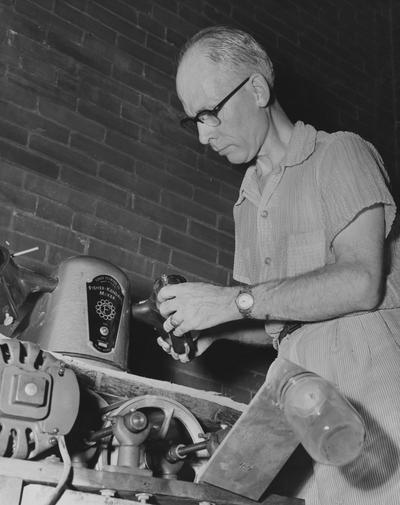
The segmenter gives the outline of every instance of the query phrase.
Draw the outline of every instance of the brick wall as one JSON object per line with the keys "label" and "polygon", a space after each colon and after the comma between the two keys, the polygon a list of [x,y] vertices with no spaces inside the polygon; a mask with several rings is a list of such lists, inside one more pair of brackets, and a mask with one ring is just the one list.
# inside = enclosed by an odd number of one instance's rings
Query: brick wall
{"label": "brick wall", "polygon": [[[122,267],[131,280],[134,299],[147,297],[153,280],[163,272],[181,272],[190,280],[202,280],[230,284],[234,242],[231,210],[242,175],[239,167],[232,167],[199,144],[195,138],[179,129],[180,106],[174,90],[175,54],[185,39],[199,29],[210,24],[229,23],[249,30],[264,43],[277,66],[278,97],[293,120],[300,119],[327,130],[340,129],[355,130],[376,144],[387,160],[389,171],[396,177],[399,116],[394,106],[393,74],[399,72],[392,39],[400,37],[395,18],[399,13],[394,1],[358,0],[255,0],[251,3],[233,0],[0,0],[0,239],[14,251],[38,245],[39,251],[20,259],[19,263],[43,272],[50,272],[60,261],[72,255],[87,254],[102,257]],[[247,402],[262,381],[272,353],[219,344],[203,358],[187,366],[175,365],[158,350],[150,333],[136,324],[133,329],[132,372],[215,390]]]}

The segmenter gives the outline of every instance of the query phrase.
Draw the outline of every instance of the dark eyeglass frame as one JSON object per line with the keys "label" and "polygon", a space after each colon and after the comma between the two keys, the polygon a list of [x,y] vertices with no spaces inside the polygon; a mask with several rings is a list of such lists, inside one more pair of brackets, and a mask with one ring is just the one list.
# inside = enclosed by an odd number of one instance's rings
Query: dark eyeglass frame
{"label": "dark eyeglass frame", "polygon": [[[220,125],[221,121],[218,116],[218,114],[222,108],[227,102],[231,98],[245,85],[250,78],[250,76],[244,80],[231,92],[218,103],[214,108],[210,110],[206,109],[201,110],[193,117],[186,117],[181,120],[180,123],[182,127],[187,128],[195,127],[198,122],[212,126],[216,127]],[[205,119],[210,119],[211,117],[216,119],[215,120],[213,125],[212,122],[206,122]]]}

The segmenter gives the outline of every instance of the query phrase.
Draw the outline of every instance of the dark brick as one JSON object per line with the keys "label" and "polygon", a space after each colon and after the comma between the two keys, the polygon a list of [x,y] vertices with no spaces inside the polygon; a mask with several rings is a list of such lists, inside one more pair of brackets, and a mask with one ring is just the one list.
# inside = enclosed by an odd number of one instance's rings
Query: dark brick
{"label": "dark brick", "polygon": [[206,191],[218,192],[220,186],[220,182],[207,175],[200,172],[194,168],[190,165],[183,164],[177,160],[168,158],[167,160],[166,167],[167,171],[175,176],[180,178],[188,182],[194,186],[201,188]]}
{"label": "dark brick", "polygon": [[138,91],[134,90],[127,86],[121,83],[111,79],[105,78],[99,74],[91,72],[89,74],[86,68],[82,68],[80,72],[82,83],[86,82],[96,87],[100,87],[103,91],[116,96],[127,102],[137,106],[140,102],[140,95]]}
{"label": "dark brick", "polygon": [[103,91],[101,88],[93,86],[85,82],[81,84],[79,91],[79,96],[87,101],[91,102],[101,109],[104,109],[118,116],[120,115],[121,107],[121,100],[113,95]]}
{"label": "dark brick", "polygon": [[0,149],[1,157],[9,161],[28,168],[31,170],[35,171],[52,178],[57,178],[59,173],[59,168],[57,164],[51,161],[25,150],[1,140],[0,141]]}
{"label": "dark brick", "polygon": [[148,128],[150,124],[151,117],[146,111],[143,107],[139,107],[128,104],[123,104],[121,111],[121,117],[133,122],[137,124]]}
{"label": "dark brick", "polygon": [[144,78],[143,77],[132,72],[122,70],[118,68],[114,67],[113,73],[113,77],[117,80],[143,94],[148,95],[158,100],[167,101],[168,95],[166,90]]}
{"label": "dark brick", "polygon": [[116,35],[115,31],[105,26],[104,24],[100,23],[82,11],[82,2],[74,7],[61,0],[56,0],[55,13],[65,20],[66,20],[75,25],[86,32],[89,32],[95,35],[101,39],[113,43],[115,40]]}
{"label": "dark brick", "polygon": [[227,285],[228,272],[212,263],[199,259],[199,257],[193,256],[173,249],[171,261],[171,264],[176,267],[192,273],[206,280],[223,285]]}
{"label": "dark brick", "polygon": [[234,257],[234,256],[233,252],[228,252],[220,250],[218,253],[218,259],[217,263],[223,267],[227,269],[233,269]]}
{"label": "dark brick", "polygon": [[190,235],[194,237],[218,248],[224,250],[233,252],[234,248],[234,241],[233,237],[219,231],[211,228],[195,221],[190,221],[189,231]]}
{"label": "dark brick", "polygon": [[[28,254],[19,257],[17,262],[19,266],[27,267],[38,273],[47,273],[47,269],[43,264],[46,252],[46,242],[39,241],[36,237],[33,241],[31,237],[27,237],[26,235],[15,232],[15,230],[6,230],[1,230],[2,242],[9,250],[12,253],[29,249],[36,246],[40,248],[39,249]],[[0,210],[0,217],[3,213],[3,210]]]}
{"label": "dark brick", "polygon": [[119,49],[116,46],[101,40],[89,33],[85,35],[85,40],[84,44],[88,51],[93,54],[110,61],[117,70],[131,72],[141,75],[143,71],[144,66],[143,62]]}
{"label": "dark brick", "polygon": [[71,58],[52,50],[42,41],[38,43],[20,33],[15,33],[12,38],[12,46],[16,48],[21,54],[25,54],[37,59],[44,61],[48,64],[72,74],[77,74],[77,63]]}
{"label": "dark brick", "polygon": [[161,38],[163,38],[165,34],[166,28],[164,25],[158,22],[153,19],[148,15],[143,13],[139,13],[138,22],[139,26],[148,32]]}
{"label": "dark brick", "polygon": [[117,46],[122,50],[133,56],[143,62],[149,65],[153,66],[159,70],[164,72],[169,75],[173,75],[174,69],[174,64],[172,60],[167,58],[152,51],[137,43],[122,36],[118,36],[117,41]]}
{"label": "dark brick", "polygon": [[218,229],[222,231],[231,235],[235,234],[234,233],[234,223],[233,216],[228,216],[220,215],[218,219]]}
{"label": "dark brick", "polygon": [[71,40],[78,42],[81,40],[82,35],[82,31],[74,27],[70,24],[66,23],[49,12],[39,7],[36,2],[32,2],[25,0],[16,0],[16,10],[30,19],[33,20],[42,26],[46,26],[50,31],[54,31]]}
{"label": "dark brick", "polygon": [[55,84],[57,72],[57,70],[54,66],[47,63],[30,57],[23,56],[19,58],[19,67],[25,72],[34,76],[42,81],[46,81],[51,84]]}
{"label": "dark brick", "polygon": [[61,180],[75,188],[83,191],[88,194],[95,195],[109,201],[115,202],[121,205],[126,205],[128,195],[126,191],[108,183],[102,181],[97,178],[85,174],[81,171],[75,170],[71,168],[63,166],[61,172]]}
{"label": "dark brick", "polygon": [[201,189],[195,188],[194,200],[204,206],[212,209],[219,213],[225,214],[226,215],[230,215],[232,211],[232,203],[222,198],[218,195],[208,193]]}
{"label": "dark brick", "polygon": [[187,38],[194,34],[198,29],[198,27],[188,22],[183,22],[182,18],[174,13],[177,11],[174,7],[173,12],[167,10],[165,2],[161,2],[162,7],[155,5],[153,15],[154,19],[159,22],[164,24],[178,33],[180,33],[186,38]]}
{"label": "dark brick", "polygon": [[[165,136],[152,131],[143,130],[142,133],[141,138],[144,143],[154,149],[158,150],[159,152],[174,158],[195,167],[197,156],[195,153],[181,144]],[[166,124],[164,128],[168,128]]]}
{"label": "dark brick", "polygon": [[159,261],[163,262],[168,263],[169,259],[170,259],[171,249],[165,245],[145,238],[141,236],[140,242],[140,246],[139,251],[143,256],[153,258]]}
{"label": "dark brick", "polygon": [[42,239],[50,243],[56,244],[60,246],[65,247],[77,252],[83,252],[83,244],[79,235],[71,231],[52,222],[36,218],[25,214],[17,213],[14,217],[14,227],[16,231],[25,234],[34,238]]}
{"label": "dark brick", "polygon": [[153,51],[158,54],[162,55],[169,59],[174,59],[176,55],[176,49],[173,45],[168,43],[167,41],[163,40],[159,37],[149,34],[146,40],[146,44],[147,48]]}
{"label": "dark brick", "polygon": [[160,202],[161,188],[157,181],[151,182],[136,176],[134,186],[134,192],[140,196],[158,203]]}
{"label": "dark brick", "polygon": [[166,172],[147,165],[141,163],[137,163],[136,168],[136,173],[141,177],[152,182],[158,181],[156,182],[165,189],[169,190],[178,194],[183,194],[190,198],[193,194],[193,186],[190,184]]}
{"label": "dark brick", "polygon": [[[114,131],[108,131],[107,136],[105,140],[106,144],[115,149],[127,154],[133,158],[148,162],[157,166],[162,160],[158,154],[150,149],[148,147],[137,141],[120,134]],[[133,166],[133,161],[131,159],[128,167],[122,166],[128,170]],[[113,163],[111,159],[109,163]]]}
{"label": "dark brick", "polygon": [[0,159],[0,179],[4,182],[11,184],[18,187],[22,187],[24,182],[26,172],[21,168],[15,165],[7,163],[6,161]]}
{"label": "dark brick", "polygon": [[114,225],[119,226],[127,230],[138,233],[148,238],[154,239],[158,239],[160,234],[160,226],[154,222],[141,216],[136,215],[133,211],[122,209],[121,207],[109,204],[106,202],[102,202],[97,207],[96,212],[96,216]]}
{"label": "dark brick", "polygon": [[[144,43],[145,37],[145,32],[135,26],[137,22],[137,17],[134,10],[128,9],[130,8],[120,2],[116,3],[119,8],[124,7],[123,11],[114,10],[114,12],[120,12],[123,17],[126,14],[131,15],[128,20],[124,19],[117,15],[115,15],[109,10],[103,8],[99,5],[97,0],[96,3],[89,1],[88,8],[88,14],[94,18],[97,19],[107,26],[131,39],[133,39],[141,43]],[[107,8],[113,7],[114,1],[112,5],[108,3]],[[134,17],[134,20],[130,19]]]}
{"label": "dark brick", "polygon": [[[212,177],[225,183],[239,187],[241,182],[244,175],[244,171],[242,172],[230,166],[220,158],[216,158],[219,155],[211,154],[206,157],[199,158],[198,166],[199,170]],[[210,157],[215,157],[215,160]]]}
{"label": "dark brick", "polygon": [[71,75],[63,71],[59,70],[57,74],[57,88],[68,94],[77,96],[79,87],[79,79],[75,75]]}
{"label": "dark brick", "polygon": [[22,87],[17,83],[11,82],[6,78],[2,77],[0,81],[0,98],[17,104],[23,107],[31,110],[35,109],[37,100],[35,94],[29,91]]}
{"label": "dark brick", "polygon": [[85,192],[78,191],[62,183],[31,174],[26,178],[24,186],[27,190],[52,200],[58,203],[63,204],[74,211],[83,212],[94,214],[96,206],[96,200],[87,197],[87,193]]}
{"label": "dark brick", "polygon": [[217,253],[217,249],[213,246],[197,240],[175,230],[166,227],[162,229],[161,238],[161,242],[170,246],[171,248],[185,252],[210,263],[216,263]]}
{"label": "dark brick", "polygon": [[114,227],[109,223],[97,219],[91,216],[79,214],[74,214],[72,229],[78,232],[111,244],[133,252],[138,251],[139,237],[134,233],[129,233]]}
{"label": "dark brick", "polygon": [[228,183],[221,182],[220,185],[220,189],[219,194],[224,198],[230,201],[235,202],[237,199],[239,195],[239,186],[235,186],[227,184]]}
{"label": "dark brick", "polygon": [[198,220],[212,225],[216,225],[216,214],[208,209],[194,202],[175,193],[167,192],[163,191],[161,197],[161,205],[173,210],[178,213],[183,214],[186,216],[194,218]]}
{"label": "dark brick", "polygon": [[133,211],[140,215],[142,215],[160,224],[166,225],[182,231],[185,231],[187,224],[187,217],[167,209],[163,206],[157,205],[153,202],[144,199],[135,194]]}
{"label": "dark brick", "polygon": [[174,88],[175,84],[175,78],[167,75],[164,73],[157,70],[153,67],[146,65],[145,68],[145,78],[151,82],[156,82],[158,86],[163,88],[169,91]]}
{"label": "dark brick", "polygon": [[[48,83],[39,80],[39,81],[34,80],[31,76],[19,73],[14,73],[13,69],[13,73],[9,73],[8,77],[11,85],[15,85],[22,89],[25,89],[28,94],[39,95],[43,97],[46,97],[54,101],[70,108],[74,109],[76,105],[76,97]],[[35,106],[36,104],[36,98],[35,100]]]}
{"label": "dark brick", "polygon": [[[39,111],[41,115],[53,120],[70,129],[88,136],[96,140],[103,140],[105,133],[105,127],[91,120],[89,120],[83,117],[76,112],[48,100],[44,98],[40,98],[39,105]],[[55,124],[49,122],[49,124]]]}
{"label": "dark brick", "polygon": [[6,102],[0,100],[0,116],[15,124],[35,132],[35,131],[40,132],[41,135],[65,143],[68,141],[69,131],[64,127],[43,118],[38,115]]}
{"label": "dark brick", "polygon": [[[45,25],[41,25],[37,22],[35,22],[34,18],[28,19],[8,9],[2,9],[1,16],[2,22],[14,32],[19,34],[23,34],[35,41],[42,42],[45,38],[45,34],[46,30]],[[13,39],[13,35],[9,33],[8,40],[9,44]]]}
{"label": "dark brick", "polygon": [[33,150],[38,151],[55,160],[60,164],[64,164],[69,165],[79,170],[93,174],[95,174],[97,170],[97,165],[96,161],[74,150],[67,146],[57,143],[36,135],[31,135],[29,145]]}
{"label": "dark brick", "polygon": [[64,38],[57,33],[49,33],[48,40],[49,45],[56,50],[97,71],[105,75],[111,75],[112,62],[102,58],[98,55],[94,55],[84,47],[68,40]]}
{"label": "dark brick", "polygon": [[111,244],[109,244],[90,238],[89,245],[88,254],[105,259],[111,262],[111,263],[128,272],[134,272],[150,279],[152,268],[152,262],[145,257],[135,253],[131,253],[119,247],[115,247]]}
{"label": "dark brick", "polygon": [[14,48],[9,46],[1,46],[0,57],[0,62],[5,65],[15,66],[19,61],[19,55],[18,51]]}
{"label": "dark brick", "polygon": [[37,198],[33,195],[26,192],[21,191],[21,188],[2,182],[0,182],[0,200],[3,205],[8,205],[15,208],[34,213],[36,208]]}
{"label": "dark brick", "polygon": [[139,133],[139,129],[137,125],[127,120],[123,119],[108,111],[88,102],[79,100],[78,107],[78,112],[87,118],[97,122],[98,123],[109,129],[115,130],[128,136],[134,138],[138,138]]}
{"label": "dark brick", "polygon": [[[48,244],[48,253],[47,257],[48,259],[48,263],[52,266],[56,273],[57,269],[53,267],[58,267],[61,263],[70,258],[77,255],[77,252],[72,249],[68,248],[68,244],[64,247],[59,247],[53,244]],[[82,253],[86,253],[83,250]]]}
{"label": "dark brick", "polygon": [[187,7],[187,3],[181,2],[179,9],[179,15],[184,19],[183,24],[190,23],[194,26],[201,28],[209,26],[209,22],[203,14],[198,8],[198,4],[195,5],[193,9]]}
{"label": "dark brick", "polygon": [[[111,2],[108,0],[95,0],[88,5],[91,7],[91,3],[93,3],[93,8],[95,4],[99,5],[106,10],[110,11],[125,20],[135,25],[137,24],[138,18],[136,3],[138,2],[134,1],[134,7],[128,4],[131,2],[125,2],[118,0],[114,0]],[[109,18],[105,17],[105,21],[107,22]],[[105,12],[103,8],[101,12]]]}
{"label": "dark brick", "polygon": [[136,188],[136,181],[133,173],[112,166],[107,164],[101,164],[99,168],[98,175],[101,178],[126,190],[130,191],[134,191]]}
{"label": "dark brick", "polygon": [[70,227],[72,222],[73,210],[67,206],[39,196],[36,212],[36,216],[43,219],[57,223],[68,228]]}
{"label": "dark brick", "polygon": [[[174,45],[176,49],[180,49],[184,44],[186,40],[186,37],[182,36],[182,34],[175,31],[175,30],[171,29],[168,27],[166,27],[166,37],[167,41]],[[178,55],[178,50],[175,55],[176,59]]]}
{"label": "dark brick", "polygon": [[0,137],[17,143],[22,145],[26,145],[28,136],[28,133],[26,129],[20,127],[10,123],[8,121],[4,121],[0,118]]}
{"label": "dark brick", "polygon": [[131,169],[133,163],[132,159],[125,155],[117,152],[113,149],[103,144],[101,144],[79,134],[72,133],[71,138],[71,147],[84,152],[91,157],[100,162],[104,162],[121,167],[127,170]]}

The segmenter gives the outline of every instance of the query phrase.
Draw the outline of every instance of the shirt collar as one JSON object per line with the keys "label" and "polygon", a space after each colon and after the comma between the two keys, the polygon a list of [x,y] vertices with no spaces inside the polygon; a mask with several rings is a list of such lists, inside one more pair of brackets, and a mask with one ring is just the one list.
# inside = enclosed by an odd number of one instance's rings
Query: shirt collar
{"label": "shirt collar", "polygon": [[[317,133],[316,129],[313,126],[304,124],[301,120],[295,123],[291,137],[289,141],[288,148],[284,157],[280,164],[282,168],[294,166],[303,162],[314,152],[316,143]],[[250,200],[259,199],[259,194],[254,193],[256,192],[254,182],[256,175],[256,163],[248,168],[243,179],[239,192],[239,196],[235,205],[239,205],[247,196]]]}

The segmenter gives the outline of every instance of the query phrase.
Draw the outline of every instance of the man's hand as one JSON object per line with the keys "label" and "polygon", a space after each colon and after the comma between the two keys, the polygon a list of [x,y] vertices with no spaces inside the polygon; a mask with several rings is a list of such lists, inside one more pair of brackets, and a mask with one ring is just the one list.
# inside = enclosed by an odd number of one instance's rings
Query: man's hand
{"label": "man's hand", "polygon": [[174,351],[170,339],[167,340],[161,337],[157,337],[157,342],[160,347],[175,360],[185,363],[189,362],[193,359],[198,357],[202,354],[211,346],[215,339],[214,340],[212,336],[203,334],[202,336],[200,332],[196,331],[192,331],[191,334],[194,344],[194,351],[191,352],[187,343],[185,343],[185,348],[186,352],[182,354],[179,354]]}
{"label": "man's hand", "polygon": [[237,292],[236,288],[217,286],[212,284],[187,282],[187,283],[168,285],[162,288],[158,294],[159,311],[166,320],[164,324],[164,330],[177,336],[181,336],[186,333],[193,330],[201,330],[219,325],[219,324],[241,318],[235,304],[235,299]]}

